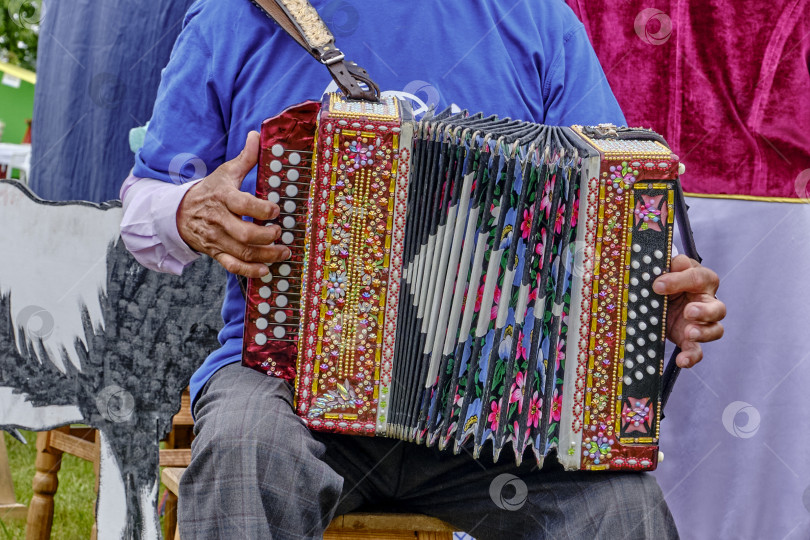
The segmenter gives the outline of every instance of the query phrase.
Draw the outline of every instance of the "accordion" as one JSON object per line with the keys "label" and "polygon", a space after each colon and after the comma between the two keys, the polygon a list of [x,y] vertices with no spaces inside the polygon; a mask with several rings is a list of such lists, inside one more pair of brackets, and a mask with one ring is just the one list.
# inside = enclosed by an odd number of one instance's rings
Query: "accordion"
{"label": "accordion", "polygon": [[680,193],[678,159],[654,131],[603,126],[553,127],[488,115],[446,111],[414,122],[408,103],[389,97],[373,103],[329,93],[322,102],[309,101],[289,108],[263,123],[256,195],[280,205],[281,239],[293,251],[290,260],[269,266],[270,274],[247,282],[243,365],[295,383],[295,411],[311,429],[350,434],[392,437],[456,451],[469,444],[475,456],[491,438],[495,460],[509,442],[519,463],[530,447],[539,463],[553,451],[566,469],[653,469],[657,466],[663,383],[667,298],[652,291],[652,281],[669,268],[675,211]]}

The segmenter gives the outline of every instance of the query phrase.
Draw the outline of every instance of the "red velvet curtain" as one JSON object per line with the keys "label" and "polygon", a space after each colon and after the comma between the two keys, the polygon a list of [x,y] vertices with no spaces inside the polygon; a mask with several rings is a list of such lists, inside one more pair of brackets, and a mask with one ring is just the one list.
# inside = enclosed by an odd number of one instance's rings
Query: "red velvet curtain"
{"label": "red velvet curtain", "polygon": [[808,198],[810,166],[810,0],[715,0],[705,1],[664,0],[619,2],[603,0],[567,0],[570,6],[584,23],[607,77],[630,125],[650,127],[663,134],[688,169],[682,180],[687,192]]}

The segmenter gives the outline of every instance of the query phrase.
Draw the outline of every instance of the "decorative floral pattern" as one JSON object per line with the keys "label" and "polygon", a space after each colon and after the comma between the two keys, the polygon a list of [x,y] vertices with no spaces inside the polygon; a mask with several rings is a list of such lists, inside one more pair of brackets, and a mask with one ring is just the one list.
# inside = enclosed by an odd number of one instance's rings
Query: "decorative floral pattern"
{"label": "decorative floral pattern", "polygon": [[634,211],[635,219],[635,226],[642,230],[647,230],[662,231],[661,224],[666,222],[667,218],[667,208],[666,201],[663,201],[663,195],[652,196],[646,195],[641,195],[641,199],[637,203]]}
{"label": "decorative floral pattern", "polygon": [[651,426],[652,411],[647,397],[639,399],[628,397],[623,401],[622,414],[622,431],[627,434],[635,432],[639,432],[645,435],[649,434]]}

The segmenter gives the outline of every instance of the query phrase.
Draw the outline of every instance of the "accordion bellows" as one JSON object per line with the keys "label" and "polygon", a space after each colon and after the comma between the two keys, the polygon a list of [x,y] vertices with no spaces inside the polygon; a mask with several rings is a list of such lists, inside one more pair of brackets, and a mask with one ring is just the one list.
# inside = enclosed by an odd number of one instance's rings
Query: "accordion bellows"
{"label": "accordion bellows", "polygon": [[351,101],[332,93],[322,101],[297,105],[264,122],[256,195],[281,205],[282,242],[291,247],[291,260],[270,266],[270,275],[248,282],[243,364],[295,383],[296,411],[311,429],[391,437],[455,450],[469,444],[476,456],[490,439],[495,457],[510,443],[518,463],[530,448],[539,463],[552,451],[567,469],[654,469],[657,465],[667,299],[652,292],[652,280],[669,269],[679,161],[654,132],[611,127],[553,127],[477,114],[443,112],[414,123],[408,104],[389,97],[378,103]]}

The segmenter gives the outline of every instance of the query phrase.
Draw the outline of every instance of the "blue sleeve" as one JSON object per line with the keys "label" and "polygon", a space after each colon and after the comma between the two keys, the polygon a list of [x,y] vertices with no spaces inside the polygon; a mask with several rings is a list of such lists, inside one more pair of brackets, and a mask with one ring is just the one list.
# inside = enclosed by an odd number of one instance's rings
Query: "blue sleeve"
{"label": "blue sleeve", "polygon": [[152,178],[178,184],[206,176],[225,161],[227,138],[223,109],[222,95],[229,95],[218,88],[214,76],[212,52],[197,21],[190,12],[173,49],[169,62],[163,72],[152,116],[143,146],[136,155],[133,172],[135,176]]}
{"label": "blue sleeve", "polygon": [[578,24],[563,35],[563,47],[556,54],[547,73],[543,88],[546,116],[544,122],[549,125],[595,125],[601,123],[612,123],[618,125],[626,125],[626,121],[617,101],[610,88],[607,80],[582,24]]}

